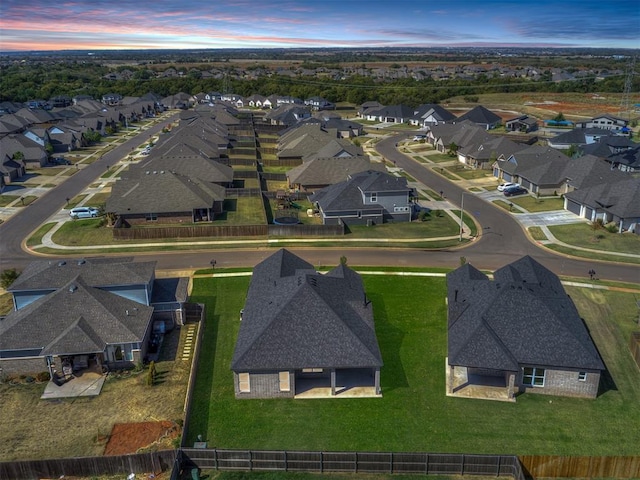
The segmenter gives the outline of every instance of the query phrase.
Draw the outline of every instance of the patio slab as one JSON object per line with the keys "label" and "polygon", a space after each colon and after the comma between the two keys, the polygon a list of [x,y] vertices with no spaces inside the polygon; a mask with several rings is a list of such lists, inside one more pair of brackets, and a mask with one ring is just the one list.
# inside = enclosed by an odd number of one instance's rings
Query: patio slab
{"label": "patio slab", "polygon": [[105,375],[90,371],[87,371],[74,376],[63,384],[59,386],[52,381],[48,382],[40,399],[50,399],[69,398],[87,396],[95,396],[99,395],[107,376]]}
{"label": "patio slab", "polygon": [[495,377],[488,377],[473,375],[469,378],[467,374],[467,369],[462,367],[454,368],[453,388],[451,389],[449,372],[451,367],[448,364],[448,359],[445,360],[446,395],[452,397],[469,398],[509,402],[516,402],[515,397],[509,397],[507,387],[502,385],[503,381]]}

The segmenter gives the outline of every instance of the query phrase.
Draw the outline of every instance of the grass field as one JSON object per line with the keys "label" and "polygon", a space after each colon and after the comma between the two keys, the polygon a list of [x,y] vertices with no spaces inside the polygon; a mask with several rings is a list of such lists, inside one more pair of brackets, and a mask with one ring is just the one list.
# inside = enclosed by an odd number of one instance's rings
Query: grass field
{"label": "grass field", "polygon": [[571,245],[610,252],[616,252],[636,254],[640,254],[640,236],[629,233],[622,234],[616,233],[612,233],[605,229],[601,229],[594,232],[590,225],[582,223],[578,224],[551,226],[549,227],[554,236],[561,241]]}
{"label": "grass field", "polygon": [[229,368],[238,329],[238,312],[242,309],[249,278],[195,279],[193,300],[208,304],[202,356],[197,375],[195,399],[187,444],[191,444],[200,433],[214,446],[221,448],[268,449],[459,452],[474,453],[584,455],[640,455],[640,373],[628,350],[629,333],[636,327],[637,311],[633,294],[568,288],[592,333],[613,380],[596,400],[575,399],[529,394],[519,396],[516,403],[507,403],[445,397],[446,322],[445,280],[437,278],[363,275],[367,292],[373,303],[378,338],[384,363],[381,373],[383,399],[292,400],[235,400],[233,390],[233,376]]}
{"label": "grass field", "polygon": [[557,197],[546,197],[536,198],[529,195],[514,197],[509,198],[509,201],[524,208],[530,212],[538,212],[558,210],[562,210],[564,205],[564,199]]}

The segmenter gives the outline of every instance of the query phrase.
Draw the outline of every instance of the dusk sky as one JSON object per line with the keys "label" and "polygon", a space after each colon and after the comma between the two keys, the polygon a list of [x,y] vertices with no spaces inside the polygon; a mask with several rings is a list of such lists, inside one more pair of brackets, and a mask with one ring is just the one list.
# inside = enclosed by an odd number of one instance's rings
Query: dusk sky
{"label": "dusk sky", "polygon": [[537,0],[533,1],[499,0],[232,0],[201,1],[197,0],[85,0],[0,0],[0,51],[21,50],[106,49],[151,49],[315,47],[363,47],[512,46],[640,48],[640,0]]}

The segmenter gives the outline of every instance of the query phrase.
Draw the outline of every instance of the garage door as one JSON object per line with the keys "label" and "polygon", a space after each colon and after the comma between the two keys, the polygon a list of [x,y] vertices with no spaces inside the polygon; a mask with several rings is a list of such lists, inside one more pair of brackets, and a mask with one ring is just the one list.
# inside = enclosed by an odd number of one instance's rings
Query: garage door
{"label": "garage door", "polygon": [[522,187],[526,188],[527,189],[531,189],[531,185],[532,185],[530,181],[523,179],[521,179],[521,183]]}
{"label": "garage door", "polygon": [[593,208],[587,207],[585,209],[585,218],[586,218],[591,221],[592,217],[594,211]]}
{"label": "garage door", "polygon": [[509,174],[507,172],[503,172],[503,178],[505,182],[511,182],[513,177]]}
{"label": "garage door", "polygon": [[581,207],[580,204],[574,201],[567,199],[567,204],[566,209],[571,212],[577,215],[580,215],[580,211]]}

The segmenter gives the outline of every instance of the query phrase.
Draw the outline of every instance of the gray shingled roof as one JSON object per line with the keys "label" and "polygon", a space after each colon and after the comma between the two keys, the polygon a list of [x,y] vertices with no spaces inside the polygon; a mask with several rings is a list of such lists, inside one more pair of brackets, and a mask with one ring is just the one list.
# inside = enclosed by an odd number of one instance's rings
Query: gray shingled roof
{"label": "gray shingled roof", "polygon": [[106,203],[107,211],[123,214],[135,214],[188,212],[198,209],[213,208],[214,202],[225,200],[226,188],[216,184],[204,182],[194,178],[167,171],[142,171],[130,170],[127,174],[114,183],[111,194]]}
{"label": "gray shingled roof", "polygon": [[26,349],[41,350],[39,355],[58,355],[102,352],[107,344],[130,343],[142,341],[152,317],[153,308],[100,289],[89,286],[81,277],[77,276],[64,284],[55,291],[8,315],[0,323],[0,349],[5,351]]}
{"label": "gray shingled roof", "polygon": [[[130,167],[129,172],[138,171],[137,175],[147,171],[170,171],[177,174],[188,177],[196,178],[203,182],[222,184],[232,183],[234,174],[232,167],[223,164],[192,151],[186,151],[181,154],[177,151],[173,151],[169,154],[144,160],[137,165]],[[133,173],[125,173],[126,177],[136,175]]]}
{"label": "gray shingled roof", "polygon": [[248,371],[282,369],[323,368],[350,368],[381,367],[382,361],[375,333],[372,305],[367,300],[360,276],[343,264],[324,275],[315,272],[312,265],[282,248],[255,267],[247,297],[231,367],[235,371]]}
{"label": "gray shingled roof", "polygon": [[360,209],[364,211],[369,210],[379,211],[382,207],[377,204],[364,204],[363,198],[364,192],[409,192],[410,190],[405,177],[396,177],[383,172],[369,170],[369,171],[358,173],[353,175],[347,180],[324,188],[313,195],[309,198],[311,202],[317,202],[325,213],[334,211]]}
{"label": "gray shingled roof", "polygon": [[492,281],[470,266],[464,266],[447,275],[448,301],[448,361],[450,365],[516,371],[523,365],[592,370],[604,370],[604,365],[584,323],[570,298],[565,292],[557,276],[529,256],[525,256],[519,260],[497,270]]}
{"label": "gray shingled roof", "polygon": [[587,205],[593,208],[602,209],[620,218],[625,219],[640,218],[640,179],[636,178],[627,178],[627,179],[614,182],[593,185],[589,187],[579,189],[565,194],[566,198],[579,203]]}
{"label": "gray shingled roof", "polygon": [[458,117],[455,121],[457,123],[468,120],[476,124],[483,125],[493,125],[498,123],[501,121],[501,117],[487,109],[485,106],[478,105],[464,114]]}
{"label": "gray shingled roof", "polygon": [[300,165],[288,171],[287,174],[290,184],[311,185],[329,185],[344,181],[352,174],[370,170],[384,171],[386,170],[383,164],[370,161],[369,156],[358,156],[356,157],[345,157],[315,158]]}
{"label": "gray shingled roof", "polygon": [[53,289],[57,289],[79,275],[82,275],[83,280],[92,287],[101,287],[135,285],[148,285],[154,277],[156,262],[133,262],[131,257],[112,257],[108,258],[67,259],[57,260],[45,260],[32,262],[22,271],[20,275],[7,290],[14,291]]}

